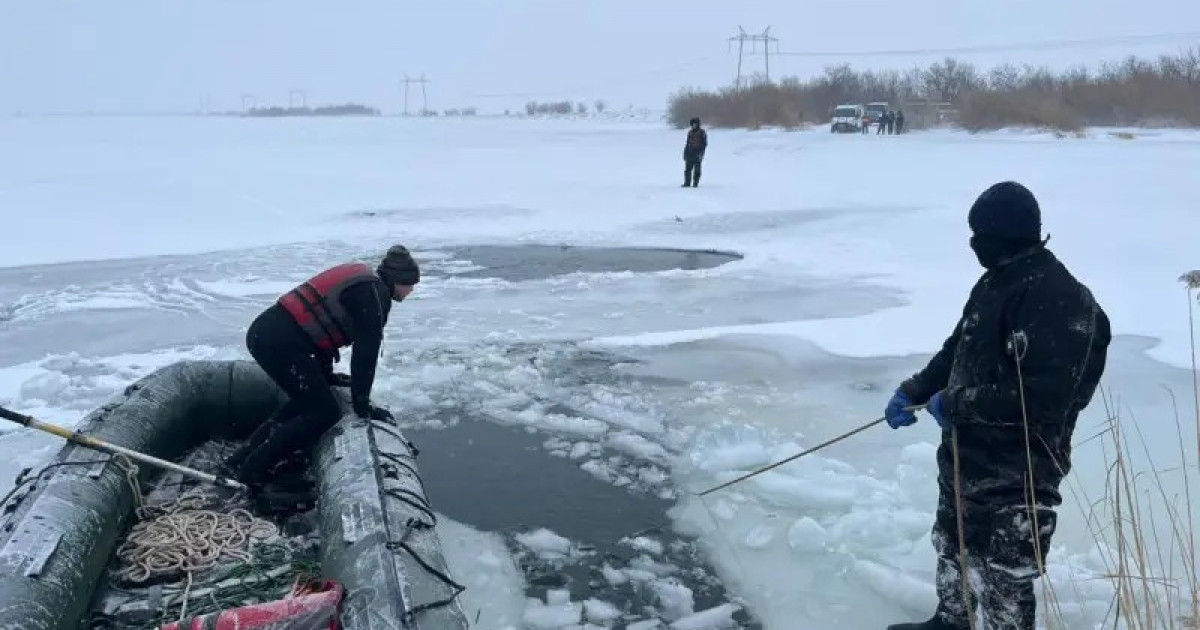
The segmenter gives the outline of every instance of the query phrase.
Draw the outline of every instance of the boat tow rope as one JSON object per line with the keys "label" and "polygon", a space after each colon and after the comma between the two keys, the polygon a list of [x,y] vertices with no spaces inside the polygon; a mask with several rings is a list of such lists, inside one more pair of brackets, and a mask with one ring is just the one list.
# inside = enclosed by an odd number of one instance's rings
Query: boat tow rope
{"label": "boat tow rope", "polygon": [[223,512],[213,508],[215,497],[207,496],[195,488],[162,505],[137,507],[136,513],[139,520],[131,529],[126,539],[117,550],[117,557],[127,565],[118,572],[119,577],[127,582],[140,583],[156,577],[183,572],[190,578],[192,573],[213,568],[223,560],[252,561],[252,555],[247,549],[252,542],[267,542],[279,535],[278,527],[269,521],[258,518],[245,509],[237,508]]}
{"label": "boat tow rope", "polygon": [[[410,627],[417,614],[425,611],[450,605],[466,588],[442,571],[432,565],[408,544],[407,540],[412,533],[419,530],[433,530],[437,522],[436,514],[426,498],[411,490],[399,488],[384,489],[384,495],[402,502],[422,513],[426,519],[408,518],[398,539],[386,541],[385,546],[390,551],[402,550],[408,553],[420,566],[453,591],[450,595],[442,599],[405,608],[402,621],[406,627]],[[371,438],[370,443],[374,455],[385,462],[379,466],[386,478],[399,479],[399,469],[403,468],[423,487],[423,481],[414,467],[403,461],[396,454],[381,452],[375,446],[375,440]],[[371,420],[368,425],[372,431],[377,430],[388,434],[405,444],[414,459],[420,451],[409,441],[403,438],[399,432],[381,421]]]}

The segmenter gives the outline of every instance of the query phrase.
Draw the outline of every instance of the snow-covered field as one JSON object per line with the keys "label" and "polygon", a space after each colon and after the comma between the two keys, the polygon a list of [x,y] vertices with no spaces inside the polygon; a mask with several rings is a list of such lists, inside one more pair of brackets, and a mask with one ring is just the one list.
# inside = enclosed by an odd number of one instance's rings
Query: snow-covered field
{"label": "snow-covered field", "polygon": [[[1082,140],[1016,132],[977,136],[941,131],[893,137],[712,130],[701,189],[680,189],[682,132],[640,122],[472,120],[275,120],[65,117],[0,119],[0,403],[68,425],[135,378],[181,357],[242,357],[244,327],[277,293],[329,263],[376,256],[392,241],[412,246],[432,273],[392,315],[375,396],[404,418],[422,418],[453,404],[474,404],[502,422],[536,427],[555,437],[546,445],[601,478],[672,498],[672,526],[699,539],[726,586],[767,629],[879,628],[886,622],[927,617],[934,604],[929,530],[935,501],[936,424],[928,417],[898,432],[884,426],[705,498],[694,493],[878,418],[894,385],[922,364],[950,330],[979,270],[967,245],[966,208],[987,185],[1006,178],[1022,181],[1039,196],[1052,249],[1096,292],[1117,333],[1103,390],[1143,432],[1131,455],[1135,466],[1180,464],[1171,391],[1185,417],[1191,412],[1187,310],[1179,274],[1199,266],[1193,243],[1200,135],[1175,131],[1146,132],[1126,141],[1102,131]],[[448,552],[482,628],[610,627],[625,614],[599,599],[571,602],[564,591],[530,602],[518,595],[520,575],[497,535],[447,522]],[[652,246],[737,251],[744,259],[701,271],[583,273],[520,281],[462,275],[472,264],[453,255],[456,245],[521,243]],[[1069,627],[1091,628],[1109,609],[1112,591],[1084,516],[1104,490],[1106,461],[1095,435],[1106,417],[1098,399],[1079,423],[1075,466],[1050,561],[1052,581]],[[701,614],[664,564],[656,540],[631,538],[643,559],[605,572],[611,583],[644,581],[659,599],[659,616],[686,628],[718,627],[732,606]],[[21,467],[43,462],[58,444],[46,437],[2,428],[0,478],[7,484]],[[573,378],[568,366],[598,350],[626,358],[604,382]],[[521,543],[546,556],[571,556],[571,541],[535,529]],[[1163,475],[1169,493],[1179,487],[1178,470]],[[582,413],[566,416],[546,401],[565,403]],[[1195,429],[1184,428],[1184,444],[1196,444]]]}

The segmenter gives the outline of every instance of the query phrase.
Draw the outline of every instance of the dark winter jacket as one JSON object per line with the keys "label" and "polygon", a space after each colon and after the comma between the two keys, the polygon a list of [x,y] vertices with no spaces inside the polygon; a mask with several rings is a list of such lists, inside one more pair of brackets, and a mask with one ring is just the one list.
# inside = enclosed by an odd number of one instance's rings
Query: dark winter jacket
{"label": "dark winter jacket", "polygon": [[707,148],[707,132],[702,128],[690,129],[687,135],[684,151],[684,159],[702,159]]}
{"label": "dark winter jacket", "polygon": [[[1040,246],[984,273],[973,288],[955,330],[925,368],[900,385],[916,404],[924,404],[935,392],[945,389],[944,405],[958,434],[963,498],[983,503],[1021,502],[1027,494],[1023,479],[1028,468],[1024,416],[1028,417],[1030,451],[1038,502],[1045,505],[1060,505],[1059,483],[1070,469],[1071,441],[1078,414],[1091,400],[1104,369],[1111,336],[1109,320],[1086,286],[1076,280],[1052,252]],[[953,488],[951,432],[946,430],[938,450],[939,482],[944,490]]]}
{"label": "dark winter jacket", "polygon": [[[384,328],[389,316],[392,303],[390,290],[382,281],[354,284],[342,292],[340,298],[351,318],[353,339],[350,369],[352,401],[369,402],[381,348]],[[334,360],[341,357],[319,350],[310,338],[280,305],[275,304],[263,315],[271,319],[270,329],[276,334],[292,340],[298,352],[315,355],[321,363],[327,377],[332,376]]]}

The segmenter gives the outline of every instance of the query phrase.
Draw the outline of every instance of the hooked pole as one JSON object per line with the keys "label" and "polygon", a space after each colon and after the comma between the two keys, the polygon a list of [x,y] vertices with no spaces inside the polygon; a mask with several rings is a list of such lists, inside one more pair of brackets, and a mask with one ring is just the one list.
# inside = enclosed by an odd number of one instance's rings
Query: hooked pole
{"label": "hooked pole", "polygon": [[[730,481],[704,491],[698,494],[702,497],[730,486],[804,456],[820,450],[835,443],[839,442],[885,421],[887,416],[884,416],[806,450],[774,463],[741,476]],[[915,405],[903,408],[907,411],[916,411],[924,409],[926,405]]]}

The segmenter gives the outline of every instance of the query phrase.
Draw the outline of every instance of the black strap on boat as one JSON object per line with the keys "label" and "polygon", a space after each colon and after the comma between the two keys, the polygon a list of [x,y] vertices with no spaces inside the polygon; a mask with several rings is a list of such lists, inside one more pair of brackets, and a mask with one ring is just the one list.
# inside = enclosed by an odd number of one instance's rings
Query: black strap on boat
{"label": "black strap on boat", "polygon": [[417,605],[407,609],[403,615],[404,626],[409,626],[417,614],[429,610],[446,606],[452,603],[467,588],[429,563],[407,544],[407,538],[414,531],[420,529],[433,529],[433,524],[410,518],[406,523],[405,528],[399,540],[387,542],[386,546],[389,550],[404,549],[423,568],[444,584],[450,587],[454,592],[446,598]]}
{"label": "black strap on boat", "polygon": [[[437,518],[426,498],[411,490],[400,488],[389,488],[384,490],[384,494],[408,505],[425,515],[427,519],[409,518],[399,539],[386,541],[385,546],[390,551],[402,550],[408,553],[420,566],[453,591],[449,596],[439,600],[416,605],[406,609],[402,621],[405,627],[410,627],[417,614],[425,611],[450,605],[466,588],[442,571],[433,566],[411,547],[407,541],[410,535],[416,530],[431,530],[436,526]],[[394,454],[381,451],[374,447],[374,440],[370,440],[375,456],[388,461],[385,466],[402,468],[409,471],[423,489],[424,485],[419,473],[409,464]],[[380,422],[373,421],[369,423],[370,430],[380,430],[396,438],[407,446],[415,457],[417,449],[396,431]]]}
{"label": "black strap on boat", "polygon": [[373,421],[373,428],[384,432],[394,437],[406,445],[409,450],[412,457],[417,457],[420,452],[417,448],[414,443],[406,439],[395,429],[381,421]]}

